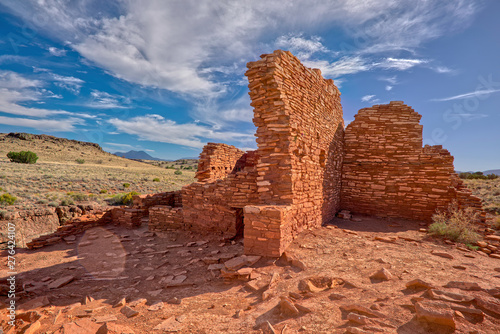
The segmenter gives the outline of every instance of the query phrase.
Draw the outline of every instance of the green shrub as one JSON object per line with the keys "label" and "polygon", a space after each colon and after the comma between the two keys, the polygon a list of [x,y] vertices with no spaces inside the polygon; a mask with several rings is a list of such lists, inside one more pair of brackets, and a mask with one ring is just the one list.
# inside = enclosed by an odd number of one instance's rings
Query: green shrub
{"label": "green shrub", "polygon": [[0,196],[0,204],[2,205],[6,204],[7,205],[13,205],[17,200],[17,198],[7,193],[5,193]]}
{"label": "green shrub", "polygon": [[12,162],[21,163],[34,164],[38,160],[38,156],[33,152],[29,151],[25,151],[15,152],[12,151],[7,154],[7,156],[11,161]]}
{"label": "green shrub", "polygon": [[125,188],[129,188],[130,187],[130,183],[123,183],[123,187]]}
{"label": "green shrub", "polygon": [[106,194],[108,191],[105,189],[101,189],[100,192],[100,194]]}
{"label": "green shrub", "polygon": [[57,207],[58,205],[58,203],[54,201],[51,202],[50,203],[49,201],[48,206],[53,207]]}
{"label": "green shrub", "polygon": [[96,163],[99,164],[103,164],[103,160],[101,159],[99,160],[97,160]]}
{"label": "green shrub", "polygon": [[74,201],[70,198],[66,198],[62,200],[59,205],[62,206],[66,206],[73,205],[74,203]]}
{"label": "green shrub", "polygon": [[88,200],[88,196],[86,194],[80,193],[75,193],[71,192],[66,194],[73,200],[78,202],[79,201],[84,201]]}
{"label": "green shrub", "polygon": [[85,162],[85,160],[83,159],[79,159],[81,158],[74,160],[79,164],[84,164]]}
{"label": "green shrub", "polygon": [[434,223],[429,226],[429,233],[435,235],[442,236],[454,241],[473,244],[479,240],[480,240],[480,235],[476,232],[476,228],[475,224],[478,220],[478,213],[469,208],[464,209],[458,209],[457,203],[451,203],[447,211],[439,212],[433,215],[432,219]]}
{"label": "green shrub", "polygon": [[110,202],[110,204],[117,205],[127,205],[131,203],[132,201],[132,197],[136,195],[141,195],[133,190],[132,192],[121,194],[116,195],[109,200]]}
{"label": "green shrub", "polygon": [[182,175],[182,171],[178,170],[177,170],[173,173],[176,175]]}
{"label": "green shrub", "polygon": [[160,178],[155,178],[154,177],[153,182],[160,182]]}
{"label": "green shrub", "polygon": [[37,201],[37,204],[47,204],[48,202],[49,201],[45,199],[41,199]]}

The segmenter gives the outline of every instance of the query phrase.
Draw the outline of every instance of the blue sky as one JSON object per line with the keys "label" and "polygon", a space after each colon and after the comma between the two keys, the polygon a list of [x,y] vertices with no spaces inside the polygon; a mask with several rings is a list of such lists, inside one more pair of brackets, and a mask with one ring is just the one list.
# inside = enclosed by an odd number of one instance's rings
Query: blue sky
{"label": "blue sky", "polygon": [[332,78],[340,89],[346,123],[352,120],[360,108],[400,99],[421,114],[424,127],[424,143],[444,145],[454,156],[457,170],[483,170],[500,168],[500,61],[500,2],[492,0],[417,1],[411,0],[254,1],[159,1],[84,1],[43,0],[36,1],[0,0],[0,132],[21,132],[42,133],[98,143],[107,151],[145,150],[154,156],[167,159],[198,156],[205,142],[225,142],[244,149],[256,148],[245,70],[247,62],[257,60],[260,55],[278,49],[291,50],[306,66],[320,68],[325,78]]}

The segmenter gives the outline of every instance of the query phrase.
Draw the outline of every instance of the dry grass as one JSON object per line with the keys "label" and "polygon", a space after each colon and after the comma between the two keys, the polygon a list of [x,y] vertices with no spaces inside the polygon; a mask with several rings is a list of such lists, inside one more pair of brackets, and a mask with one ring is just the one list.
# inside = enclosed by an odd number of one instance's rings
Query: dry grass
{"label": "dry grass", "polygon": [[463,180],[467,187],[472,190],[473,194],[481,198],[484,202],[483,206],[486,211],[493,214],[500,214],[500,178],[493,180]]}
{"label": "dry grass", "polygon": [[[12,211],[43,206],[57,206],[63,204],[69,204],[87,200],[93,200],[104,204],[106,200],[111,199],[117,195],[134,191],[143,194],[165,192],[179,189],[184,185],[194,182],[194,170],[183,170],[181,175],[174,174],[175,170],[158,167],[148,164],[118,157],[100,150],[93,146],[88,146],[62,140],[23,140],[8,137],[0,133],[0,195],[5,193],[17,197],[17,201],[12,205],[2,204],[2,211]],[[12,163],[6,156],[6,152],[28,150],[35,152],[40,158],[36,164],[26,164]],[[84,159],[86,163],[77,163],[76,159]],[[126,189],[123,184],[130,184]]]}
{"label": "dry grass", "polygon": [[457,203],[451,203],[447,211],[436,213],[432,218],[434,223],[430,225],[429,232],[432,234],[445,237],[451,240],[468,244],[475,244],[481,237],[476,231],[476,223],[478,220],[478,213],[469,208],[464,209],[466,210],[458,209]]}

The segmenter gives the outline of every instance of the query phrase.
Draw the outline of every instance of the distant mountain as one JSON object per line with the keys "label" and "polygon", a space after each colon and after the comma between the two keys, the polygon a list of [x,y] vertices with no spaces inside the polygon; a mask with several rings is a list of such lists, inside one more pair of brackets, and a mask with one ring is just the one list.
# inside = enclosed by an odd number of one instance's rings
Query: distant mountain
{"label": "distant mountain", "polygon": [[493,174],[499,175],[500,177],[500,169],[496,169],[492,170],[488,170],[483,172],[484,175]]}
{"label": "distant mountain", "polygon": [[129,159],[138,160],[161,160],[163,159],[156,158],[143,151],[138,151],[130,150],[132,151],[124,152],[118,152],[114,153],[115,155]]}

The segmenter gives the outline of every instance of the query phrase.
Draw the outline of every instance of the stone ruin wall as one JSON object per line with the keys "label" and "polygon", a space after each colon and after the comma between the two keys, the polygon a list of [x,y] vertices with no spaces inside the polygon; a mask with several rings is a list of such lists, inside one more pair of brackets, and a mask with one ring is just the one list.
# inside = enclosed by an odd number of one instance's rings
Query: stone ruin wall
{"label": "stone ruin wall", "polygon": [[[214,174],[209,179],[205,178],[182,188],[184,228],[201,233],[218,233],[227,238],[234,237],[243,224],[241,220],[241,226],[237,226],[238,219],[245,205],[258,203],[258,198],[256,181],[257,173],[255,167],[259,158],[255,151],[244,153],[238,150],[242,154],[236,159],[232,159],[232,165],[226,165],[232,172],[223,178],[219,177],[220,173]],[[236,153],[236,148],[223,144],[213,144],[209,147],[205,147],[202,156],[210,149],[215,155],[220,154],[226,155],[228,148],[233,148]],[[211,161],[230,161],[224,157],[211,156]],[[213,145],[220,145],[220,149],[212,150]]]}
{"label": "stone ruin wall", "polygon": [[198,168],[196,175],[198,182],[202,182],[208,180],[222,179],[233,172],[233,169],[237,168],[237,161],[246,153],[233,146],[225,144],[209,143],[203,148],[201,155],[200,153]]}
{"label": "stone ruin wall", "polygon": [[246,75],[249,81],[250,95],[254,109],[254,123],[257,127],[257,135],[258,155],[262,158],[256,167],[259,205],[245,207],[245,253],[249,254],[279,256],[293,239],[305,228],[318,227],[324,222],[333,218],[340,205],[341,170],[343,151],[343,118],[339,92],[332,80],[324,80],[319,70],[306,68],[289,52],[278,50],[271,54],[262,55],[261,60],[248,63]]}
{"label": "stone ruin wall", "polygon": [[422,116],[402,102],[394,101],[387,105],[378,105],[360,110],[353,121],[347,127],[345,133],[345,156],[343,166],[342,195],[342,208],[358,213],[386,217],[391,217],[430,221],[437,209],[446,209],[453,200],[457,200],[460,207],[470,206],[481,210],[481,202],[479,198],[472,196],[470,191],[466,189],[454,171],[453,158],[448,151],[439,146],[422,146],[422,126],[419,122]]}

